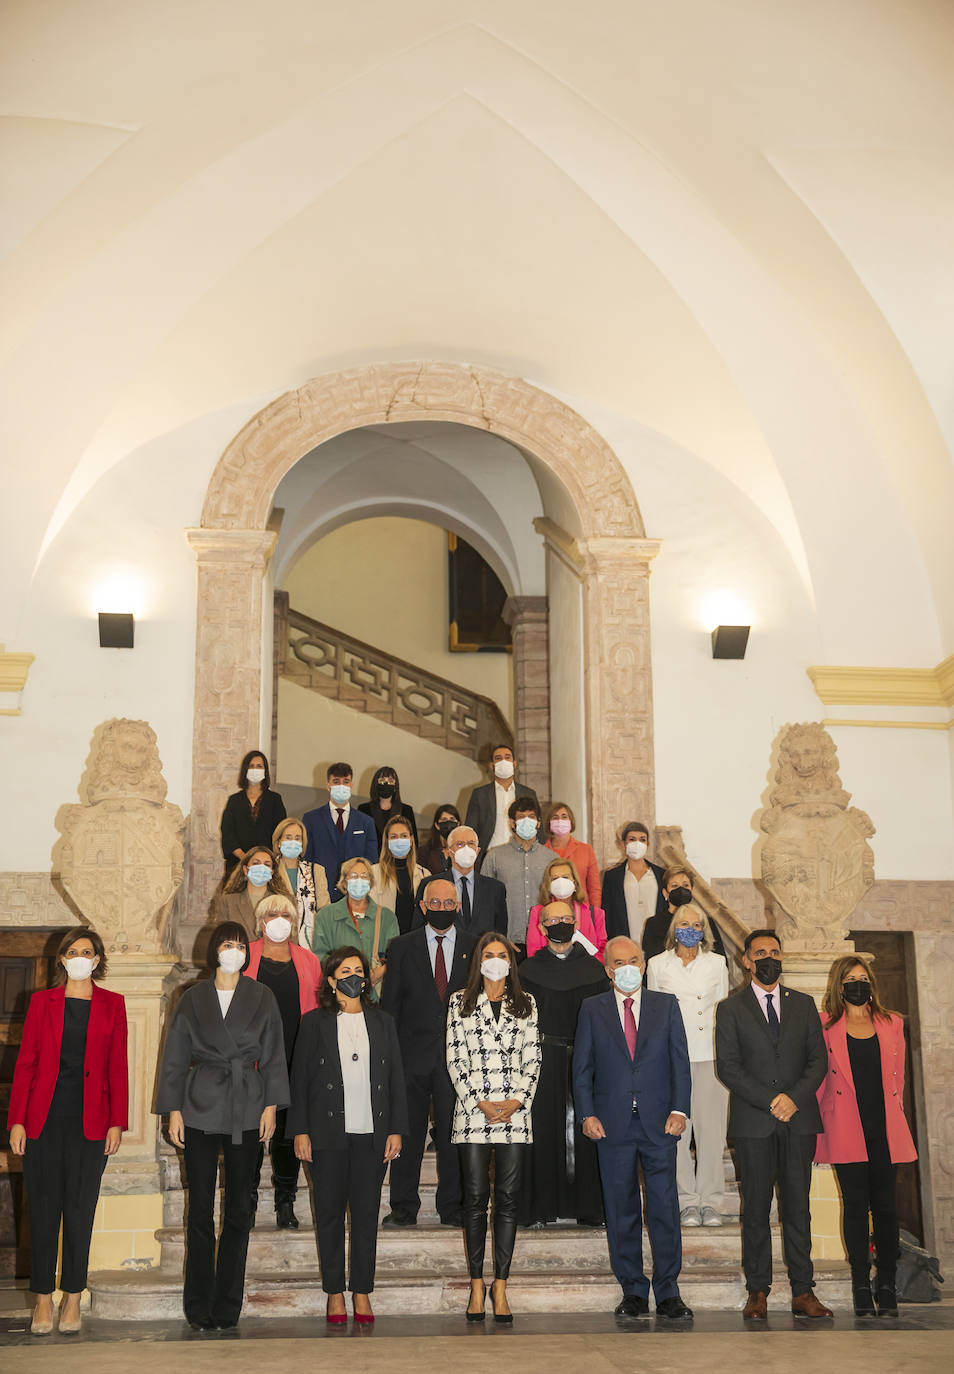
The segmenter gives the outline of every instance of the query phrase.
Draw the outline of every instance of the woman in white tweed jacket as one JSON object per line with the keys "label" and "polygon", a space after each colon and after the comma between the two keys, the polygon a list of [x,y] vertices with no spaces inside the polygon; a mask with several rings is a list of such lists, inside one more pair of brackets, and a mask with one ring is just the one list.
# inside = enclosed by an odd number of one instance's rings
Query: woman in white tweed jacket
{"label": "woman in white tweed jacket", "polygon": [[531,1109],[540,1071],[541,1054],[535,1001],[520,985],[516,968],[517,954],[513,944],[493,930],[482,935],[473,953],[467,985],[450,998],[447,1025],[447,1068],[457,1096],[451,1136],[460,1156],[465,1234],[471,1282],[471,1296],[467,1311],[468,1320],[483,1321],[486,1296],[483,1273],[490,1190],[490,1164],[494,1161],[494,1280],[492,1298],[496,1322],[513,1322],[505,1293],[517,1228],[517,1202],[525,1153],[532,1138]]}

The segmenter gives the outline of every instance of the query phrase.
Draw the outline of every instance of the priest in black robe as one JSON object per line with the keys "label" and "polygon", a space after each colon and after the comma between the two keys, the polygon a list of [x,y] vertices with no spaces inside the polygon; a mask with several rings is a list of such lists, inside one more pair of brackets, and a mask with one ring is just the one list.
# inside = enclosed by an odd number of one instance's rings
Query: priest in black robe
{"label": "priest in black robe", "polygon": [[536,1001],[542,1049],[542,1066],[532,1110],[533,1141],[529,1149],[521,1193],[521,1224],[538,1227],[560,1219],[575,1218],[580,1225],[603,1225],[603,1207],[596,1145],[583,1135],[573,1109],[572,1084],[573,1044],[580,1007],[586,998],[606,991],[607,981],[604,967],[579,940],[572,905],[556,900],[543,909],[539,920],[549,943],[519,966],[521,983]]}

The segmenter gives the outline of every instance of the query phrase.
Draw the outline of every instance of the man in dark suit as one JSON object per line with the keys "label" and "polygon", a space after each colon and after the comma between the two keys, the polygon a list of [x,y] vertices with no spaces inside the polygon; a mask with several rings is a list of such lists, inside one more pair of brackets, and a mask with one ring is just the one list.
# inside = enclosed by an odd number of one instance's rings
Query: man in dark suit
{"label": "man in dark suit", "polygon": [[716,1006],[715,1039],[717,1074],[730,1093],[728,1134],[733,1143],[743,1205],[742,1226],[743,1265],[748,1298],[743,1314],[746,1319],[765,1319],[772,1276],[771,1201],[777,1185],[784,1238],[784,1254],[792,1292],[792,1312],[814,1319],[833,1315],[814,1295],[809,1194],[816,1136],[822,1128],[816,1093],[827,1071],[827,1056],[819,1015],[811,996],[780,986],[782,959],[780,942],[773,931],[759,928],[747,935],[742,963],[751,975],[751,983]]}
{"label": "man in dark suit", "polygon": [[475,937],[456,926],[460,906],[453,881],[446,875],[433,875],[421,885],[419,908],[425,925],[391,941],[380,1006],[395,1019],[405,1072],[409,1125],[400,1156],[392,1161],[390,1177],[390,1213],[382,1220],[385,1227],[415,1226],[420,1205],[420,1174],[430,1112],[433,1107],[438,1174],[436,1204],[442,1225],[462,1226],[458,1151],[450,1139],[456,1095],[446,1068],[445,1027],[449,995],[465,986]]}
{"label": "man in dark suit", "polygon": [[653,1254],[652,1284],[658,1316],[675,1320],[691,1318],[692,1312],[679,1296],[678,1281],[682,1257],[676,1170],[676,1141],[686,1128],[690,1108],[691,1072],[683,1020],[676,997],[641,987],[645,964],[641,948],[627,937],[617,937],[606,944],[604,963],[613,988],[582,1003],[574,1046],[574,1099],[584,1135],[597,1142],[611,1265],[624,1294],[615,1315],[627,1317],[648,1316],[649,1281],[643,1269],[639,1167],[643,1168],[646,1196],[646,1218]]}
{"label": "man in dark suit", "polygon": [[324,868],[329,890],[333,892],[342,865],[347,859],[363,857],[372,865],[379,860],[379,847],[374,820],[351,805],[353,772],[349,763],[339,762],[328,767],[327,778],[330,795],[329,803],[306,813],[303,819],[307,840],[305,859],[317,863]]}
{"label": "man in dark suit", "polygon": [[512,748],[505,744],[498,744],[491,750],[490,763],[493,780],[475,788],[468,802],[465,823],[477,833],[479,849],[485,852],[494,844],[507,844],[511,838],[508,814],[509,807],[517,798],[529,797],[539,805],[536,792],[515,778],[515,760]]}
{"label": "man in dark suit", "polygon": [[[447,844],[451,865],[447,875],[454,881],[459,901],[460,913],[457,919],[457,926],[475,939],[487,931],[494,930],[506,936],[508,916],[505,885],[498,880],[478,874],[475,868],[478,852],[476,831],[467,826],[458,826],[448,837]],[[417,928],[425,923],[425,914],[420,904],[424,889],[428,880],[424,879],[419,886],[417,896],[418,906],[412,922],[412,928]]]}

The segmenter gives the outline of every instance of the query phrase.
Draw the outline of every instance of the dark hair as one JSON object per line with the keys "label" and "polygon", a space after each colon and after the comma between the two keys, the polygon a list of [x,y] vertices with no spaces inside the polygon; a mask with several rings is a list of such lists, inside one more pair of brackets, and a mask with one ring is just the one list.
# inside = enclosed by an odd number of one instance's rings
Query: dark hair
{"label": "dark hair", "polygon": [[650,835],[649,827],[642,821],[636,820],[626,822],[619,828],[618,837],[620,843],[624,845],[628,835],[632,833],[637,832],[645,834],[648,842]]}
{"label": "dark hair", "polygon": [[840,1019],[845,1014],[845,1002],[843,994],[844,978],[853,967],[860,966],[864,971],[871,989],[869,1006],[873,1017],[888,1021],[892,1014],[881,1001],[874,972],[868,959],[862,955],[853,954],[843,956],[835,960],[830,970],[828,982],[821,1009],[829,1016],[829,1025]]}
{"label": "dark hair", "polygon": [[219,966],[218,955],[220,947],[225,941],[240,941],[244,943],[246,948],[246,959],[240,972],[244,972],[249,962],[249,936],[247,931],[241,923],[233,921],[225,921],[216,926],[211,935],[207,949],[206,958],[207,966],[214,975]]}
{"label": "dark hair", "polygon": [[473,1015],[479,995],[483,989],[483,977],[480,966],[485,948],[492,943],[501,943],[506,947],[510,961],[510,969],[506,979],[504,1000],[511,1015],[521,1019],[530,1015],[533,1009],[533,1000],[522,988],[517,970],[517,950],[507,937],[492,929],[482,934],[470,957],[470,969],[465,987],[460,995],[459,1007],[460,1015],[465,1017]]}
{"label": "dark hair", "polygon": [[461,821],[459,809],[456,805],[449,803],[437,805],[435,810],[431,828],[431,839],[433,844],[437,846],[442,847],[443,838],[437,828],[439,818],[445,813],[450,813],[459,825]]}
{"label": "dark hair", "polygon": [[392,811],[395,807],[399,810],[401,805],[400,786],[400,780],[396,769],[392,767],[383,765],[375,771],[371,782],[369,795],[372,803],[376,803],[380,796],[379,792],[380,780],[386,776],[393,776],[395,781],[395,791],[392,800]]}
{"label": "dark hair", "polygon": [[61,940],[55,955],[56,964],[53,977],[53,986],[63,985],[67,980],[67,974],[61,962],[62,958],[73,943],[81,939],[88,939],[99,959],[99,963],[93,971],[91,976],[94,981],[100,981],[106,977],[108,963],[104,943],[100,935],[90,927],[76,926],[67,931]]}
{"label": "dark hair", "polygon": [[492,762],[494,753],[499,749],[507,749],[515,758],[515,751],[512,743],[507,741],[500,741],[491,745],[488,757]]}
{"label": "dark hair", "polygon": [[268,759],[263,750],[255,749],[248,752],[243,759],[239,769],[238,784],[239,789],[243,790],[249,785],[246,776],[246,772],[254,758],[261,758],[264,764],[265,776],[261,786],[263,790],[268,790],[270,783],[270,773]]}
{"label": "dark hair", "polygon": [[363,950],[354,946],[344,946],[331,951],[322,961],[322,975],[318,998],[318,1007],[322,1009],[340,1011],[335,991],[328,980],[329,976],[335,976],[340,965],[348,958],[357,958],[361,960],[365,982],[365,986],[361,995],[362,1006],[371,1006],[371,974],[369,962]]}
{"label": "dark hair", "polygon": [[528,795],[522,795],[509,805],[508,812],[509,819],[515,821],[518,815],[530,813],[534,815],[538,822],[541,821],[541,811],[538,802]]}
{"label": "dark hair", "polygon": [[333,776],[342,776],[347,775],[353,777],[353,770],[350,764],[340,761],[329,765],[326,771],[326,782]]}
{"label": "dark hair", "polygon": [[781,942],[776,932],[769,928],[758,928],[749,932],[744,941],[743,953],[747,955],[753,942],[759,938],[769,937],[775,940],[781,949]]}

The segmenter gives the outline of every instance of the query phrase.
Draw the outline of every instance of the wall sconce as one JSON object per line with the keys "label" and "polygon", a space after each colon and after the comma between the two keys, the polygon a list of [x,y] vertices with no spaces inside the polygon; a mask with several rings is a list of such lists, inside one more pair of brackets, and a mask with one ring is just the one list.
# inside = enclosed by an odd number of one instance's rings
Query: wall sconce
{"label": "wall sconce", "polygon": [[98,614],[100,648],[130,649],[134,648],[134,617],[132,613],[100,612]]}
{"label": "wall sconce", "polygon": [[743,625],[719,625],[712,632],[711,638],[712,644],[712,658],[717,659],[729,659],[740,660],[744,659],[751,626]]}

